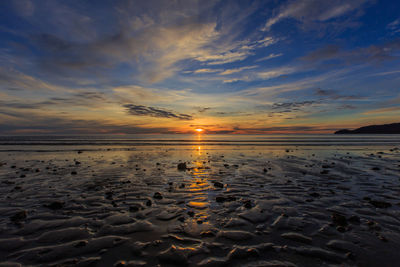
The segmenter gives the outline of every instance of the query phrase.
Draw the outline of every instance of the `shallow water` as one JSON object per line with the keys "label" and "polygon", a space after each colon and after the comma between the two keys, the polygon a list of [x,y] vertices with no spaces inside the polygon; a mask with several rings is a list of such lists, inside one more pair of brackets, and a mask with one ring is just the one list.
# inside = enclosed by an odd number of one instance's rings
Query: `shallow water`
{"label": "shallow water", "polygon": [[[329,266],[333,265],[364,266],[396,266],[400,256],[400,136],[353,136],[320,135],[316,136],[243,136],[239,137],[207,136],[132,136],[123,138],[91,137],[0,138],[0,261],[19,263],[25,265],[110,266],[124,261],[126,266],[174,266],[178,265],[201,266]],[[177,164],[187,162],[187,170],[177,170]]]}

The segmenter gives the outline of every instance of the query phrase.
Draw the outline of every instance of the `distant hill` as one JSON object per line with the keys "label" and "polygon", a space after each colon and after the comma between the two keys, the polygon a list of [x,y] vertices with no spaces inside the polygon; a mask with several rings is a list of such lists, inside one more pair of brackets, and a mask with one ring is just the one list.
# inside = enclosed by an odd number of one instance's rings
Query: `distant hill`
{"label": "distant hill", "polygon": [[372,125],[358,128],[358,129],[353,130],[343,129],[335,132],[335,134],[400,134],[400,123],[391,123],[393,124],[376,125]]}

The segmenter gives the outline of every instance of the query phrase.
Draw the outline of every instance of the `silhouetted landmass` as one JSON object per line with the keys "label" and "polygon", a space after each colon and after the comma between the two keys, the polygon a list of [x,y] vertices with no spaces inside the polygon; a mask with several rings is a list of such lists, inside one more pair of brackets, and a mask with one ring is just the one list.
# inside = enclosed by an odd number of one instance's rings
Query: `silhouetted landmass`
{"label": "silhouetted landmass", "polygon": [[343,129],[335,132],[335,134],[400,134],[400,123],[391,123],[393,124],[376,125],[372,125],[358,128],[358,129],[353,130]]}

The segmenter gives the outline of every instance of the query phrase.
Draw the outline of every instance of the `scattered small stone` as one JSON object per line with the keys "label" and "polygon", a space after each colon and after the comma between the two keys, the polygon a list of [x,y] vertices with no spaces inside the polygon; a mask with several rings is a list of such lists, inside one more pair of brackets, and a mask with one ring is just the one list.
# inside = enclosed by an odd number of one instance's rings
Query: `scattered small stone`
{"label": "scattered small stone", "polygon": [[352,223],[353,224],[360,224],[360,217],[356,215],[352,215],[348,220],[348,222]]}
{"label": "scattered small stone", "polygon": [[251,200],[245,200],[244,203],[244,207],[248,209],[251,209],[253,206]]}
{"label": "scattered small stone", "polygon": [[106,199],[111,200],[113,199],[113,192],[111,191],[109,191],[105,193],[106,195]]}
{"label": "scattered small stone", "polygon": [[387,202],[374,200],[370,200],[369,203],[377,208],[388,208],[392,206],[392,204]]}
{"label": "scattered small stone", "polygon": [[222,183],[218,182],[214,182],[214,187],[223,188],[224,186]]}
{"label": "scattered small stone", "polygon": [[55,201],[49,204],[45,205],[44,206],[46,207],[53,210],[58,210],[63,208],[65,203],[60,201]]}
{"label": "scattered small stone", "polygon": [[187,169],[187,166],[185,162],[184,163],[180,163],[177,165],[177,169],[183,171]]}
{"label": "scattered small stone", "polygon": [[217,196],[216,198],[216,202],[220,203],[234,201],[236,200],[236,197],[232,196]]}
{"label": "scattered small stone", "polygon": [[335,225],[340,226],[347,226],[347,221],[346,217],[338,213],[333,213],[331,216],[332,221]]}
{"label": "scattered small stone", "polygon": [[73,246],[77,248],[86,246],[88,243],[88,241],[84,240],[82,240],[78,242]]}
{"label": "scattered small stone", "polygon": [[72,171],[71,174],[72,175],[77,175],[77,172],[76,171]]}
{"label": "scattered small stone", "polygon": [[159,199],[159,200],[163,198],[163,197],[160,192],[156,192],[155,194],[154,192],[153,198],[155,199]]}
{"label": "scattered small stone", "polygon": [[195,213],[192,211],[188,211],[187,213],[190,217],[194,217]]}
{"label": "scattered small stone", "polygon": [[26,210],[22,210],[17,212],[12,216],[11,215],[10,220],[14,222],[21,222],[19,221],[23,220],[27,218],[27,212]]}

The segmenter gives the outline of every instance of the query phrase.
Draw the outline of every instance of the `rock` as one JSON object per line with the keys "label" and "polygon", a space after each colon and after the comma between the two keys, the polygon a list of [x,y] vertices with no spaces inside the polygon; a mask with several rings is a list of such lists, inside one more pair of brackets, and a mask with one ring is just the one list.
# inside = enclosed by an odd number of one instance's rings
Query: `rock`
{"label": "rock", "polygon": [[154,192],[153,198],[155,199],[159,199],[159,200],[163,198],[164,197],[160,194],[162,193],[157,192],[155,194]]}
{"label": "rock", "polygon": [[44,206],[46,207],[53,210],[58,210],[63,208],[65,203],[60,201],[55,201],[49,204],[45,205]]}
{"label": "rock", "polygon": [[19,221],[23,220],[27,218],[27,212],[26,210],[22,210],[17,212],[12,216],[11,215],[10,220],[14,222],[21,222]]}
{"label": "rock", "polygon": [[331,216],[332,222],[337,226],[341,226],[343,227],[348,225],[346,217],[338,213],[333,213]]}
{"label": "rock", "polygon": [[183,171],[185,171],[187,168],[187,166],[185,162],[184,163],[180,163],[177,165],[177,169]]}
{"label": "rock", "polygon": [[348,222],[352,223],[353,224],[360,224],[361,220],[360,222],[360,217],[356,215],[352,215],[348,220]]}
{"label": "rock", "polygon": [[72,175],[77,175],[77,172],[76,171],[72,171],[71,174]]}
{"label": "rock", "polygon": [[385,202],[384,201],[370,200],[369,203],[375,207],[378,208],[388,208],[392,206],[391,203]]}
{"label": "rock", "polygon": [[220,203],[227,202],[236,201],[236,197],[232,196],[226,196],[218,195],[220,196],[216,196],[216,202]]}
{"label": "rock", "polygon": [[246,200],[242,203],[244,203],[244,207],[248,209],[251,209],[253,206],[252,202],[250,201],[252,200]]}
{"label": "rock", "polygon": [[82,240],[78,242],[73,246],[77,248],[86,246],[88,243],[88,241],[84,240]]}
{"label": "rock", "polygon": [[308,237],[299,233],[291,232],[287,232],[289,233],[285,233],[281,234],[281,237],[295,241],[308,244],[312,243],[312,238],[310,237]]}
{"label": "rock", "polygon": [[218,182],[214,182],[214,187],[221,188],[225,187],[224,186],[222,183]]}

